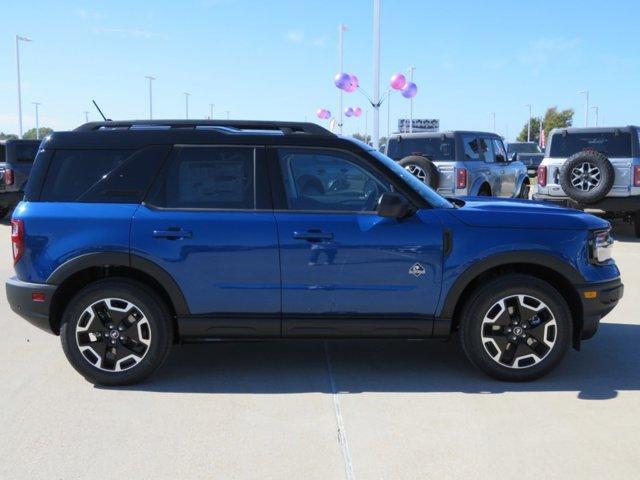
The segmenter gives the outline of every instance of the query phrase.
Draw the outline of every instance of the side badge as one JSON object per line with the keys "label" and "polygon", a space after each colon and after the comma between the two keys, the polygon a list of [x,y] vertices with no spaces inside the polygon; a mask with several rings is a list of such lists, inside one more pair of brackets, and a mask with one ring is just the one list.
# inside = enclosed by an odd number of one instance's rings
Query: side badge
{"label": "side badge", "polygon": [[419,263],[415,263],[409,270],[409,274],[415,276],[416,278],[426,273],[426,271],[424,267],[420,264]]}

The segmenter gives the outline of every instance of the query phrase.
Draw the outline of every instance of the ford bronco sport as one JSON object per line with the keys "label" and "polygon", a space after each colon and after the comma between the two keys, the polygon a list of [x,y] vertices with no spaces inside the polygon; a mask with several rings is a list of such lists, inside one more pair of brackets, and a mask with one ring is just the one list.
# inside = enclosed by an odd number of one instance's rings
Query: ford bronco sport
{"label": "ford bronco sport", "polygon": [[570,128],[552,130],[544,159],[538,169],[538,184],[534,199],[557,203],[575,208],[599,210],[607,217],[612,218],[618,217],[633,222],[636,237],[640,237],[640,128],[633,126],[624,127]]}
{"label": "ford bronco sport", "polygon": [[[468,359],[495,378],[518,381],[536,378],[554,369],[569,348],[594,335],[601,318],[613,309],[624,291],[612,254],[608,222],[580,211],[521,200],[481,198],[447,201],[388,157],[355,140],[339,137],[316,125],[304,122],[150,121],[88,123],[70,132],[55,132],[42,143],[23,200],[13,213],[11,238],[16,275],[5,283],[11,309],[35,325],[61,337],[62,348],[73,367],[91,382],[112,386],[142,381],[162,364],[175,342],[219,339],[342,338],[445,338],[458,332]],[[317,169],[319,189],[303,188]]]}
{"label": "ford bronco sport", "polygon": [[529,181],[526,168],[518,159],[517,155],[508,158],[501,136],[492,133],[464,131],[451,131],[438,133],[423,133],[395,134],[390,136],[385,151],[387,155],[445,197],[478,196],[488,196],[529,199]]}

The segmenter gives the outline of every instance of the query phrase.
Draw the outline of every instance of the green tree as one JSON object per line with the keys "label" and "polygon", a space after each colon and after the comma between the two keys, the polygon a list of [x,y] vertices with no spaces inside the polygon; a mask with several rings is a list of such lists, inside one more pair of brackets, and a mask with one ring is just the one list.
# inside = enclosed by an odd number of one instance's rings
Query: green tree
{"label": "green tree", "polygon": [[8,140],[17,139],[18,137],[17,135],[13,134],[9,134],[2,132],[0,132],[0,140]]}
{"label": "green tree", "polygon": [[[557,107],[554,106],[547,109],[544,117],[542,125],[547,135],[553,128],[564,128],[572,126],[574,111],[573,109],[567,109],[559,111]],[[531,141],[539,143],[540,122],[540,118],[531,118]],[[527,141],[528,124],[526,122],[517,138],[517,141]]]}
{"label": "green tree", "polygon": [[[371,145],[371,139],[372,139],[371,135],[365,135],[358,133],[354,133],[353,137],[369,145]],[[387,143],[387,138],[382,136],[379,140],[380,149],[381,148]]]}
{"label": "green tree", "polygon": [[[50,128],[46,127],[40,127],[39,130],[39,138],[41,139],[54,131]],[[36,130],[37,129],[33,128],[29,130],[23,135],[24,140],[25,139],[35,139],[37,138],[36,134]]]}

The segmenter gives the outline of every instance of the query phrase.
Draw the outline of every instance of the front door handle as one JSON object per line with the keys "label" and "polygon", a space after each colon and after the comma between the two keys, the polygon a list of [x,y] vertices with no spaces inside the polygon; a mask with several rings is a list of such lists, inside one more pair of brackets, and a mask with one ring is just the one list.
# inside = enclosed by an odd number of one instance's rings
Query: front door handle
{"label": "front door handle", "polygon": [[293,239],[306,240],[310,242],[318,242],[333,239],[333,233],[329,233],[318,230],[309,230],[304,232],[298,231],[293,231]]}
{"label": "front door handle", "polygon": [[170,240],[174,240],[184,238],[192,238],[192,231],[186,231],[180,228],[176,227],[171,227],[166,230],[153,230],[153,238],[165,238]]}

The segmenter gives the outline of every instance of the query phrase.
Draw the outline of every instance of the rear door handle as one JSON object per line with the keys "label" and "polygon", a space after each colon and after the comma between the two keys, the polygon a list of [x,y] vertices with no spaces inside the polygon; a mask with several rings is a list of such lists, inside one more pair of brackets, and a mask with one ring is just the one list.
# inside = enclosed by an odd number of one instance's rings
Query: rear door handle
{"label": "rear door handle", "polygon": [[293,239],[306,240],[310,242],[319,242],[325,240],[333,240],[333,233],[329,233],[323,232],[319,230],[309,230],[304,232],[296,231],[293,232]]}
{"label": "rear door handle", "polygon": [[153,230],[153,237],[158,238],[164,238],[172,240],[183,238],[192,238],[192,232],[183,230],[179,228],[170,228],[166,230]]}

